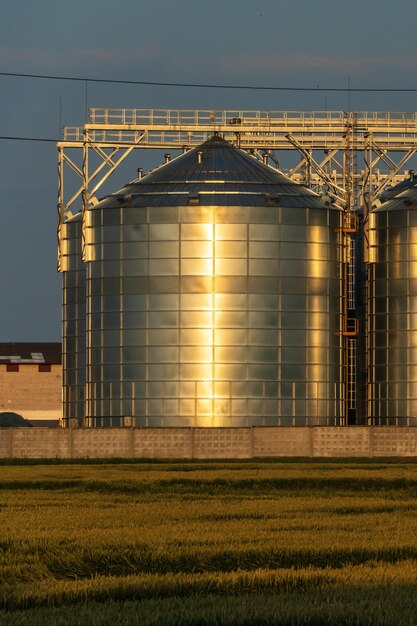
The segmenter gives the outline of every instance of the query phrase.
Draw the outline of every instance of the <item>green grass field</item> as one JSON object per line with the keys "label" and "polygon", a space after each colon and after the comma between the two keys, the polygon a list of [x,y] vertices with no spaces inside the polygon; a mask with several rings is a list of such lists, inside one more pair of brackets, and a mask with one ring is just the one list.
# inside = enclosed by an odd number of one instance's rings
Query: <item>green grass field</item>
{"label": "green grass field", "polygon": [[404,625],[417,624],[417,466],[414,462],[364,461],[290,461],[38,464],[0,464],[0,626],[18,626],[169,625],[335,624]]}

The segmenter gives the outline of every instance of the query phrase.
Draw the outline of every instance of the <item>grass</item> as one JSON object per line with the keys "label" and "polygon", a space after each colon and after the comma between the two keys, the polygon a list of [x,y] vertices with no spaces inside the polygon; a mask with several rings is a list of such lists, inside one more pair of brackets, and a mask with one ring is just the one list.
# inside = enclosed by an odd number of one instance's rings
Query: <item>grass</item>
{"label": "grass", "polygon": [[411,461],[252,461],[202,462],[43,464],[1,464],[0,473],[0,626],[64,624],[72,625],[233,624],[417,624],[417,466]]}

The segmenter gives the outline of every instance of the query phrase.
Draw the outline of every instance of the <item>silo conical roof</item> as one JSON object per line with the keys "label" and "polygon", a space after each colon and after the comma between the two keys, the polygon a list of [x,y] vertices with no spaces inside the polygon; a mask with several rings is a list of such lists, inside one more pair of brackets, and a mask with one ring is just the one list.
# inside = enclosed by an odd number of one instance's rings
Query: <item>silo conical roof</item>
{"label": "silo conical roof", "polygon": [[197,198],[200,205],[264,206],[269,199],[278,204],[290,207],[318,207],[322,206],[319,196],[304,186],[295,183],[281,172],[264,164],[246,152],[236,147],[218,135],[214,135],[200,146],[196,147],[166,163],[142,178],[134,181],[122,189],[103,200],[107,207],[118,206],[125,201],[132,207],[149,206],[179,206],[189,203],[190,198]]}
{"label": "silo conical roof", "polygon": [[372,212],[379,212],[414,209],[417,208],[417,184],[399,192],[398,194],[372,209]]}

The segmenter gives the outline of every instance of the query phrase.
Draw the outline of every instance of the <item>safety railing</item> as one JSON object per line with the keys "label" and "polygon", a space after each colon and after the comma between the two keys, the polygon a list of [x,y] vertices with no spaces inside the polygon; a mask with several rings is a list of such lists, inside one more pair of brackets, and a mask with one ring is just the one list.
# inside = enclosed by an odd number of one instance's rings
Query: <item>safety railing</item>
{"label": "safety railing", "polygon": [[[322,144],[328,148],[339,148],[349,125],[352,131],[351,149],[365,149],[369,134],[382,140],[387,149],[405,149],[417,143],[417,113],[377,112],[357,112],[348,114],[342,111],[298,111],[220,110],[186,110],[114,108],[91,108],[90,113],[90,120],[86,127],[90,139],[94,141],[136,142],[138,137],[137,132],[150,132],[146,141],[160,144],[166,141],[175,143],[184,140],[188,143],[195,143],[195,133],[202,132],[205,127],[208,132],[219,129],[224,133],[240,133],[248,146],[251,139],[262,144],[262,135],[267,144],[281,146],[286,141],[285,134],[289,132],[299,133],[299,141],[309,144],[314,148]],[[63,141],[83,142],[84,138],[84,127],[64,127]],[[191,137],[187,140],[187,136],[170,134],[189,132]]]}
{"label": "safety railing", "polygon": [[90,122],[94,124],[141,125],[205,125],[241,125],[248,124],[271,125],[284,125],[330,126],[352,120],[357,129],[372,127],[386,129],[392,127],[393,130],[413,128],[417,128],[417,112],[363,112],[347,113],[343,111],[276,111],[254,110],[209,110],[142,109],[130,108],[91,108],[90,113]]}
{"label": "safety railing", "polygon": [[292,111],[230,110],[177,110],[155,109],[129,109],[91,108],[90,113],[90,120],[92,124],[106,124],[161,125],[185,125],[196,126],[205,125],[212,126],[212,124],[237,126],[246,124],[273,125],[288,125],[289,122],[300,125],[323,124],[331,124],[337,121],[342,122],[345,118],[345,113],[341,111],[321,111],[316,112]]}

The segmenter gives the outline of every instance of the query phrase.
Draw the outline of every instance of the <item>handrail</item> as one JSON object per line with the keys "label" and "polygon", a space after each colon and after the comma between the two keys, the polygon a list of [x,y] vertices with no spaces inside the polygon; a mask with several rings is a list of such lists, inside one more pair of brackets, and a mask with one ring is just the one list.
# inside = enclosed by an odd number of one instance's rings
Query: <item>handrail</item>
{"label": "handrail", "polygon": [[90,120],[92,124],[140,125],[141,124],[153,126],[158,125],[175,126],[182,125],[244,125],[248,124],[271,125],[285,125],[289,123],[301,125],[316,126],[334,125],[336,120],[344,124],[351,119],[357,129],[363,125],[377,127],[402,127],[406,124],[417,127],[417,112],[355,112],[349,114],[343,111],[273,111],[251,110],[189,110],[114,108],[91,108],[90,113]]}

